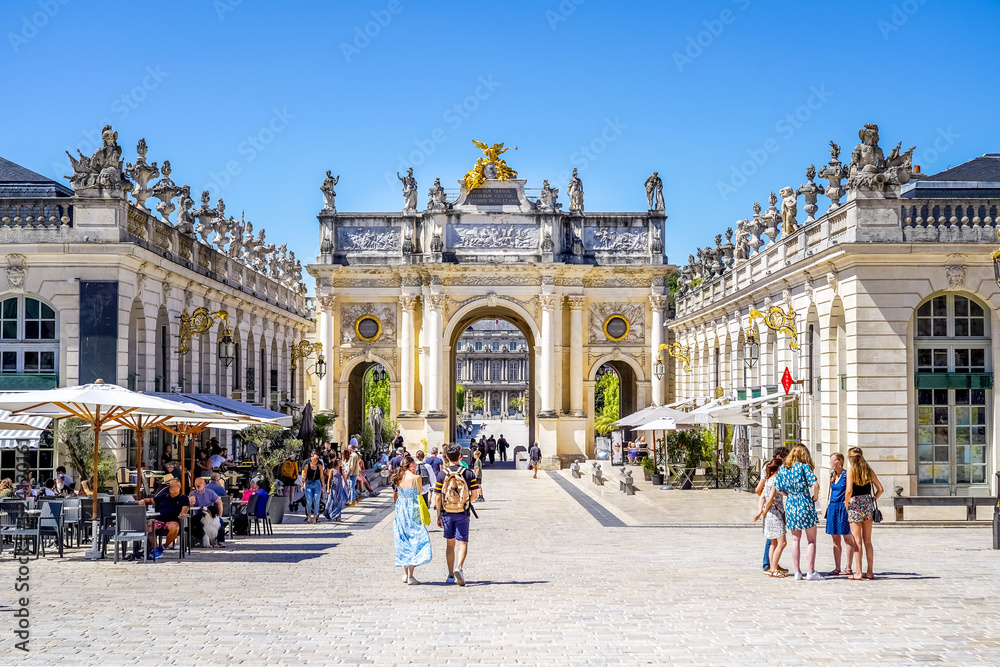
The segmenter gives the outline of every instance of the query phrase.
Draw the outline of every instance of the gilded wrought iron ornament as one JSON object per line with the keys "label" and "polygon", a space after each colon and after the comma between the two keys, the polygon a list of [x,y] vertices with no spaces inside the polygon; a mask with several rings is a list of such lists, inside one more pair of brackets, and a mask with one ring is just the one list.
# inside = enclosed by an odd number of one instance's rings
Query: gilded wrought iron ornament
{"label": "gilded wrought iron ornament", "polygon": [[312,343],[304,340],[297,344],[293,344],[291,348],[291,370],[297,369],[297,365],[298,359],[305,359],[315,352],[319,360],[323,360],[323,346],[321,342]]}
{"label": "gilded wrought iron ornament", "polygon": [[[465,186],[467,192],[479,187],[489,178],[504,181],[516,178],[518,173],[510,168],[499,156],[511,148],[505,147],[502,142],[491,146],[473,139],[472,141],[487,157],[478,159],[473,169],[468,172],[465,178]],[[486,171],[489,166],[491,174],[487,176]],[[495,168],[496,175],[492,175]]]}
{"label": "gilded wrought iron ornament", "polygon": [[181,313],[180,342],[178,353],[179,357],[190,351],[190,341],[193,336],[202,334],[209,330],[217,319],[223,320],[225,326],[223,336],[232,334],[229,326],[228,311],[220,310],[212,313],[205,307],[199,307],[190,315],[185,311]]}
{"label": "gilded wrought iron ornament", "polygon": [[756,335],[755,321],[759,319],[770,329],[777,332],[787,333],[790,337],[789,349],[798,350],[796,326],[796,314],[794,308],[789,304],[787,312],[779,306],[773,306],[765,312],[754,309],[750,309],[748,332],[751,328]]}
{"label": "gilded wrought iron ornament", "polygon": [[668,356],[669,356],[683,362],[685,372],[690,373],[689,347],[683,346],[678,342],[675,342],[671,344],[661,344],[658,351],[661,352],[666,349]]}

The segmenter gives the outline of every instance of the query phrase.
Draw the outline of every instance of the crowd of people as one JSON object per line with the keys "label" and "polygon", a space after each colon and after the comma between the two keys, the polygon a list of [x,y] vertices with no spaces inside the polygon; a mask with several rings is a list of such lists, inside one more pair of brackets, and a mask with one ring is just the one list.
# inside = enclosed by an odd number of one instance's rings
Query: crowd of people
{"label": "crowd of people", "polygon": [[[882,519],[876,503],[885,490],[858,447],[849,448],[847,459],[849,466],[845,468],[845,457],[839,452],[830,455],[829,503],[825,516],[825,533],[831,536],[835,568],[824,576],[815,569],[817,534],[819,519],[815,504],[819,501],[820,485],[808,448],[799,443],[790,450],[782,446],[776,449],[771,460],[764,466],[756,491],[760,498],[756,521],[762,518],[765,543],[763,570],[766,575],[777,578],[784,578],[789,571],[780,565],[780,559],[786,546],[786,533],[791,533],[791,555],[795,580],[817,580],[844,575],[850,580],[874,579],[872,533],[872,525]],[[844,545],[847,552],[846,566],[842,569]],[[805,540],[804,559],[802,545],[803,536]]]}

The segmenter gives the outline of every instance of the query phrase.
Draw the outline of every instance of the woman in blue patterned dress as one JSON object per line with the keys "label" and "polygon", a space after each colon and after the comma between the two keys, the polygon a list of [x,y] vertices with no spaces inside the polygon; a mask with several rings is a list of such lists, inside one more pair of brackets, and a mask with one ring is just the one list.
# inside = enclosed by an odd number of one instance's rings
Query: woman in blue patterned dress
{"label": "woman in blue patterned dress", "polygon": [[404,582],[410,585],[420,584],[414,576],[415,567],[431,562],[432,555],[429,535],[420,518],[419,500],[422,489],[421,479],[417,472],[416,462],[410,455],[406,455],[399,467],[394,470],[390,479],[394,489],[395,515],[394,519],[395,565],[404,567]]}
{"label": "woman in blue patterned dress", "polygon": [[809,569],[805,578],[809,580],[823,580],[823,576],[815,571],[816,539],[818,518],[815,505],[819,492],[819,483],[813,471],[814,467],[808,450],[803,444],[798,444],[790,452],[776,478],[775,487],[786,495],[785,508],[786,528],[792,533],[792,559],[795,567],[794,580],[804,579],[800,566],[800,541],[804,531],[807,540],[806,559]]}
{"label": "woman in blue patterned dress", "polygon": [[[835,576],[842,574],[851,576],[853,572],[851,567],[855,545],[851,532],[845,502],[845,494],[848,481],[848,475],[844,467],[845,460],[843,454],[836,452],[831,454],[830,459],[831,466],[829,503],[826,513],[825,532],[832,537],[835,569],[828,574]],[[845,569],[841,572],[842,548],[842,538],[847,547],[847,564]]]}

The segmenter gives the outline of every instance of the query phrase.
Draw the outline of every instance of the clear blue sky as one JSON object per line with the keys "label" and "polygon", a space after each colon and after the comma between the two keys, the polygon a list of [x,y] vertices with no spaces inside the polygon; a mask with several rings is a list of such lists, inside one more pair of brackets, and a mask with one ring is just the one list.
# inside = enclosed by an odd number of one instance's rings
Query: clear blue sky
{"label": "clear blue sky", "polygon": [[507,160],[536,189],[545,177],[564,194],[567,172],[579,167],[589,211],[645,210],[643,181],[655,168],[664,179],[667,214],[666,254],[674,264],[751,212],[751,203],[786,185],[799,186],[809,163],[825,164],[830,138],[841,145],[846,163],[864,122],[878,122],[885,153],[898,142],[917,146],[914,162],[930,174],[1000,147],[997,35],[1000,5],[988,1],[894,0],[831,3],[736,1],[613,3],[600,0],[458,3],[417,0],[266,3],[262,0],[191,0],[166,3],[6,0],[0,9],[0,65],[5,94],[0,155],[51,177],[71,173],[64,151],[79,146],[89,155],[102,125],[111,121],[130,161],[138,138],[148,140],[150,161],[171,160],[174,182],[224,197],[228,211],[267,228],[269,241],[288,244],[306,263],[316,256],[320,187],[326,168],[341,176],[337,202],[340,211],[392,211],[403,207],[395,172],[413,163],[423,204],[435,176],[451,189],[480,155],[470,139],[520,146]]}

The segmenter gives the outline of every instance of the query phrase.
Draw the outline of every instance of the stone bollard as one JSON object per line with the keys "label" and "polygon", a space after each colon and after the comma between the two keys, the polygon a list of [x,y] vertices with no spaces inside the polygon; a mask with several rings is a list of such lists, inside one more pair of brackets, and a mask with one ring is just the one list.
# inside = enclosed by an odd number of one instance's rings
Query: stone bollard
{"label": "stone bollard", "polygon": [[624,470],[622,477],[622,486],[621,490],[627,495],[634,495],[635,491],[633,482],[632,471],[630,470]]}
{"label": "stone bollard", "polygon": [[601,465],[600,463],[596,463],[593,465],[592,476],[592,480],[594,484],[600,485],[604,485],[604,479],[602,474]]}
{"label": "stone bollard", "polygon": [[578,461],[573,461],[570,466],[570,470],[571,474],[574,478],[581,478],[581,473],[580,466]]}

